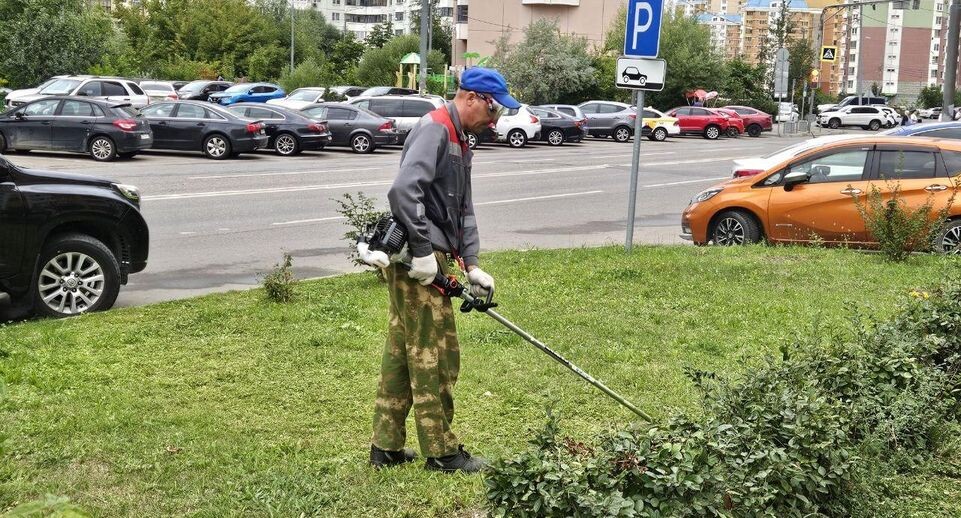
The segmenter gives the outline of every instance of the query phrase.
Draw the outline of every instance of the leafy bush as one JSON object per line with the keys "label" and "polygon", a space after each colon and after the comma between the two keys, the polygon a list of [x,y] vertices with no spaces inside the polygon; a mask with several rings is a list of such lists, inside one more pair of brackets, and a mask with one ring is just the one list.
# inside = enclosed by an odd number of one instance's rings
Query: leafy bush
{"label": "leafy bush", "polygon": [[952,195],[946,205],[936,211],[934,205],[936,197],[930,194],[924,204],[913,209],[907,205],[901,192],[900,182],[886,180],[886,190],[891,194],[887,197],[878,186],[872,184],[864,202],[857,195],[851,195],[869,234],[879,243],[880,250],[887,259],[897,262],[905,260],[912,252],[924,252],[934,250],[937,238],[943,229],[954,201],[957,190]]}
{"label": "leafy bush", "polygon": [[[332,200],[337,204],[337,213],[345,217],[348,229],[343,238],[348,245],[349,252],[348,257],[356,266],[368,266],[359,260],[356,250],[357,238],[378,221],[390,212],[376,208],[375,199],[357,191],[356,196],[346,192],[341,198]],[[375,269],[378,273],[381,269]]]}
{"label": "leafy bush", "polygon": [[486,482],[489,504],[495,516],[761,516],[880,515],[884,475],[922,465],[958,429],[961,412],[961,277],[955,275],[934,293],[911,291],[911,299],[895,318],[872,326],[856,319],[853,337],[832,337],[823,344],[816,330],[783,349],[780,361],[769,359],[734,381],[709,372],[690,372],[691,379],[703,395],[703,412],[694,417],[677,414],[661,426],[635,426],[608,432],[589,445],[560,436],[557,418],[549,413],[548,426],[531,440],[531,449],[511,459],[495,462]]}
{"label": "leafy bush", "polygon": [[330,69],[330,65],[325,61],[319,61],[313,58],[309,58],[296,66],[292,72],[287,68],[278,83],[289,93],[298,88],[307,87],[317,87],[330,84],[336,80],[336,74]]}
{"label": "leafy bush", "polygon": [[292,257],[285,253],[283,263],[275,265],[273,270],[264,277],[263,281],[263,285],[267,299],[273,302],[282,303],[287,303],[293,300],[295,294],[294,289],[297,281],[294,278],[292,268]]}

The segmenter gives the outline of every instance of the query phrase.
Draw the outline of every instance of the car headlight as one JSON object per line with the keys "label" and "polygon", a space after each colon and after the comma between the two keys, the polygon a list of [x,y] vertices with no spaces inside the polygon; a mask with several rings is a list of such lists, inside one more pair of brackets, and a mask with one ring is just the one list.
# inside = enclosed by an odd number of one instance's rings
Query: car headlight
{"label": "car headlight", "polygon": [[719,193],[724,189],[722,188],[713,188],[703,191],[692,198],[691,203],[698,203],[706,201],[710,199]]}
{"label": "car headlight", "polygon": [[113,183],[112,186],[121,194],[126,198],[134,202],[139,202],[141,198],[140,190],[137,187],[130,185]]}

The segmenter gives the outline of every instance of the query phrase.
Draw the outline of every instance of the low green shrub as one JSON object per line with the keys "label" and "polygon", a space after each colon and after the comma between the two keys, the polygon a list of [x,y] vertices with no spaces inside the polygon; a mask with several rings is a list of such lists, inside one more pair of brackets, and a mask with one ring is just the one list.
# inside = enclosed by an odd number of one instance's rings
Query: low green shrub
{"label": "low green shrub", "polygon": [[612,430],[587,445],[560,435],[557,417],[550,414],[546,428],[531,439],[531,448],[515,457],[495,462],[485,482],[491,513],[498,516],[839,516],[884,514],[873,506],[884,499],[864,497],[885,490],[880,475],[913,469],[925,462],[949,442],[961,416],[961,278],[954,276],[935,292],[912,291],[908,304],[891,320],[871,325],[856,317],[854,335],[820,338],[816,328],[782,349],[781,358],[764,361],[736,380],[708,372],[688,373],[703,396],[702,411],[695,416],[675,415],[662,425],[638,425]]}
{"label": "low green shrub", "polygon": [[294,298],[296,281],[293,274],[292,267],[292,259],[291,255],[285,253],[282,264],[275,265],[272,271],[265,275],[262,283],[268,300],[278,303],[286,303],[291,302]]}

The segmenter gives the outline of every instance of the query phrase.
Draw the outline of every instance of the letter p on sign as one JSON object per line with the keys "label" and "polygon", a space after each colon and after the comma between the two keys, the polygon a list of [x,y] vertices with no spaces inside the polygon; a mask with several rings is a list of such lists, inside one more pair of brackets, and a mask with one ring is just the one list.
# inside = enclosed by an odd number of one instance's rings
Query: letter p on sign
{"label": "letter p on sign", "polygon": [[630,0],[628,4],[624,51],[624,56],[643,58],[655,58],[658,54],[663,4],[663,0]]}

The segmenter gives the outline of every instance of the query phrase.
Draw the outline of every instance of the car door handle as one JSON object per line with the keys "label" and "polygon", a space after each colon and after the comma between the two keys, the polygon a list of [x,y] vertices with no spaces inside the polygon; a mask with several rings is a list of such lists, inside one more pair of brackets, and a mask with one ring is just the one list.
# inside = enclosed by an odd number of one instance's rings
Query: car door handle
{"label": "car door handle", "polygon": [[165,121],[160,121],[159,120],[158,125],[162,126],[166,126],[167,124],[167,122]]}
{"label": "car door handle", "polygon": [[51,124],[50,121],[41,121],[42,125],[49,126]]}
{"label": "car door handle", "polygon": [[860,195],[863,191],[859,189],[851,187],[849,187],[840,191],[841,194],[848,195]]}
{"label": "car door handle", "polygon": [[926,187],[925,188],[926,191],[931,192],[939,192],[947,190],[948,188],[947,186],[939,184],[934,184]]}
{"label": "car door handle", "polygon": [[206,125],[206,123],[202,122],[198,123],[197,122],[196,126],[201,127],[205,127]]}
{"label": "car door handle", "polygon": [[89,125],[93,122],[84,120],[85,121],[81,121],[81,124],[85,125]]}
{"label": "car door handle", "polygon": [[349,127],[353,126],[352,125],[352,123],[345,123],[344,126]]}

